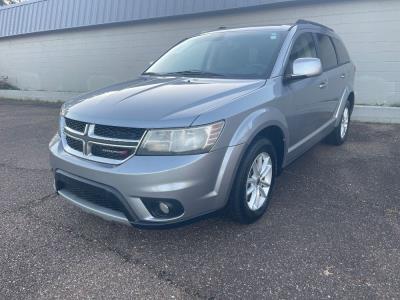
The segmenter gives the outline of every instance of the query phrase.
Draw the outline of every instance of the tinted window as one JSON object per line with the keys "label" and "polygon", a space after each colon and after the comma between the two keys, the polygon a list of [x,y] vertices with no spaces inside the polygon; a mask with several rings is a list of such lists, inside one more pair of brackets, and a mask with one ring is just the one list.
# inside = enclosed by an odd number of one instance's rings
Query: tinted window
{"label": "tinted window", "polygon": [[330,69],[336,66],[337,64],[337,59],[335,50],[330,38],[326,35],[321,34],[317,34],[317,39],[319,44],[320,56],[324,69]]}
{"label": "tinted window", "polygon": [[350,62],[350,58],[346,48],[345,47],[343,43],[339,39],[333,38],[332,40],[334,44],[338,58],[339,64],[342,64]]}
{"label": "tinted window", "polygon": [[201,72],[210,74],[211,73],[217,74],[225,77],[240,78],[264,78],[270,74],[287,33],[287,31],[257,30],[258,31],[245,30],[247,31],[217,32],[202,35],[188,39],[179,44],[170,50],[149,68],[145,73],[154,73],[164,75],[171,73],[190,71],[196,71],[201,76]]}
{"label": "tinted window", "polygon": [[292,71],[293,62],[297,59],[300,58],[316,58],[317,54],[315,45],[313,37],[311,33],[304,33],[299,36],[296,40],[292,48],[289,60],[287,72],[289,75]]}

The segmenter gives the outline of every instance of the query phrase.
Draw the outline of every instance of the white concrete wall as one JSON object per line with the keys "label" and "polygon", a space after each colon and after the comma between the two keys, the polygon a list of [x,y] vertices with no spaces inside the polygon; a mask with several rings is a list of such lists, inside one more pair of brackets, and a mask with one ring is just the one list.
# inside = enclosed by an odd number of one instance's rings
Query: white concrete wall
{"label": "white concrete wall", "polygon": [[35,35],[18,38],[0,39],[0,76],[8,76],[13,84],[24,90],[62,92],[82,92],[135,77],[153,60],[172,45],[181,39],[203,31],[214,29],[222,25],[232,27],[255,25],[288,23],[303,18],[323,23],[335,29],[343,38],[357,67],[357,76],[356,83],[358,104],[400,105],[400,0],[354,0],[352,1],[330,1],[289,7],[267,8],[230,13],[182,18],[120,26],[102,27],[90,29]]}

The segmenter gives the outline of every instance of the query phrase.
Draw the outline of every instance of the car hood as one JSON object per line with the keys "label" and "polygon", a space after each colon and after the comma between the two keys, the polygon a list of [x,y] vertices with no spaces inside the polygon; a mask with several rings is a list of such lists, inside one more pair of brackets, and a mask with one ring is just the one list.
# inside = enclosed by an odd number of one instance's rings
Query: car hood
{"label": "car hood", "polygon": [[265,80],[208,79],[202,78],[151,77],[143,76],[136,80],[118,84],[93,92],[85,94],[65,104],[65,115],[70,118],[92,123],[131,127],[148,128],[184,127],[190,126],[197,117],[206,112],[228,104],[235,99],[251,92],[265,84]]}

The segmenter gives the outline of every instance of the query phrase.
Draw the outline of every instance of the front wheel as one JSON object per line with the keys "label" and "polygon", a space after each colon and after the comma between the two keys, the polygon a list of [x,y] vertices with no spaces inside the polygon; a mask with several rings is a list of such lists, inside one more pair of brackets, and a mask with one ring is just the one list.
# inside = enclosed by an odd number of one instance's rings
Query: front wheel
{"label": "front wheel", "polygon": [[272,144],[268,139],[262,138],[252,144],[243,158],[237,173],[229,204],[229,209],[233,219],[241,223],[248,224],[256,221],[264,214],[269,204],[277,170],[277,162],[275,149]]}
{"label": "front wheel", "polygon": [[332,132],[327,138],[328,143],[335,145],[339,145],[343,144],[346,140],[347,139],[348,131],[350,123],[350,119],[351,115],[350,110],[350,103],[348,100],[342,114],[341,120],[338,126],[336,126]]}

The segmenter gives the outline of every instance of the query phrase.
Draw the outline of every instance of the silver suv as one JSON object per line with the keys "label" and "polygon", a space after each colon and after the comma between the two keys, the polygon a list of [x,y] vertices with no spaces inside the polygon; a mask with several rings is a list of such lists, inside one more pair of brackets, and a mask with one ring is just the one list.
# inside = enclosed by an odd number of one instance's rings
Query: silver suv
{"label": "silver suv", "polygon": [[333,30],[317,23],[301,20],[292,25],[253,27],[209,32],[182,41],[154,62],[138,79],[122,83],[83,95],[64,104],[61,109],[60,129],[50,143],[51,163],[55,177],[55,189],[59,195],[85,210],[107,219],[133,225],[146,226],[166,225],[189,220],[226,207],[235,220],[244,223],[254,222],[264,214],[269,204],[274,183],[281,170],[318,142],[325,138],[333,144],[340,145],[346,140],[354,101],[353,85],[355,69],[341,40]]}

